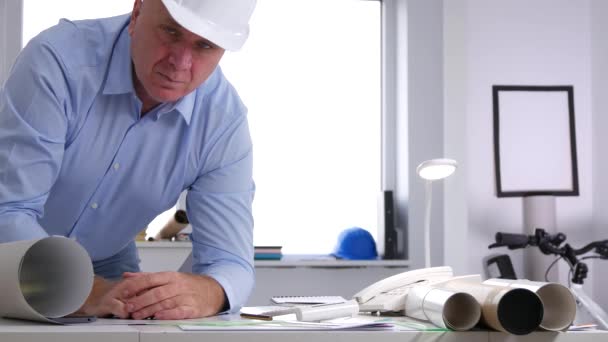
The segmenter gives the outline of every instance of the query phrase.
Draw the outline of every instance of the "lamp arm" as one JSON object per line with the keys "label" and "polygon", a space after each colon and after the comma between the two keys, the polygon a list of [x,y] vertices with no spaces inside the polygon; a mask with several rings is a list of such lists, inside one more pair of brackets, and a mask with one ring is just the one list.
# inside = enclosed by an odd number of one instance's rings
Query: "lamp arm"
{"label": "lamp arm", "polygon": [[424,229],[424,239],[425,261],[425,268],[431,267],[430,241],[430,223],[431,215],[432,193],[432,180],[426,180],[425,182],[426,202],[425,206]]}

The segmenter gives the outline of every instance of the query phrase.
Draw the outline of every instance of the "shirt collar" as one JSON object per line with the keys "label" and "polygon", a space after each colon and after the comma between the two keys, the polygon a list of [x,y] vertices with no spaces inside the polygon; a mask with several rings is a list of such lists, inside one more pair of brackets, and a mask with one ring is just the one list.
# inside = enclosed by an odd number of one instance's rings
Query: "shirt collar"
{"label": "shirt collar", "polygon": [[190,124],[191,119],[194,108],[196,94],[197,90],[195,89],[194,91],[187,95],[182,98],[175,103],[174,109],[178,111],[181,114],[188,125]]}
{"label": "shirt collar", "polygon": [[178,100],[172,103],[167,103],[161,104],[162,108],[159,108],[158,117],[167,113],[174,111],[174,110],[181,114],[185,121],[188,125],[190,124],[195,102],[196,94],[197,90],[195,89],[194,91]]}
{"label": "shirt collar", "polygon": [[[132,77],[132,64],[130,48],[130,37],[128,33],[127,25],[122,30],[112,52],[111,58],[103,94],[110,95],[126,94],[130,93],[137,98],[134,88]],[[173,103],[166,103],[165,106],[168,109],[159,111],[159,116],[175,110],[182,115],[187,124],[190,124],[195,102],[196,94],[196,90]]]}

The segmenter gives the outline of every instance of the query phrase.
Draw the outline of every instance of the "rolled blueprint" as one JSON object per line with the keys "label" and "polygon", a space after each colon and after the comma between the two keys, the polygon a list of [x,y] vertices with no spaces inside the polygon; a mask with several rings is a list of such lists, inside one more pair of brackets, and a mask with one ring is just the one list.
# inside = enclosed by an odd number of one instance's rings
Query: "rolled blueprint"
{"label": "rolled blueprint", "polygon": [[62,237],[53,236],[37,240],[20,241],[0,244],[0,316],[4,317],[58,323],[52,318],[58,318],[72,313],[79,309],[85,301],[92,289],[94,274],[91,260],[87,252],[75,241]]}
{"label": "rolled blueprint", "polygon": [[482,283],[490,285],[507,286],[517,288],[525,288],[537,294],[540,298],[543,304],[544,310],[544,315],[539,328],[552,331],[562,331],[567,330],[574,320],[576,315],[576,299],[570,290],[566,287],[560,284],[555,283],[537,282],[525,280],[497,279],[488,279]]}
{"label": "rolled blueprint", "polygon": [[465,331],[471,329],[480,322],[481,310],[480,306],[474,297],[468,293],[451,291],[446,289],[435,288],[431,286],[415,286],[410,289],[406,299],[405,310],[406,316],[422,320],[429,321],[439,327],[443,328],[447,328],[458,331]]}
{"label": "rolled blueprint", "polygon": [[188,226],[189,222],[187,216],[186,211],[180,209],[175,212],[168,220],[158,233],[154,237],[155,240],[170,239],[177,236],[182,230]]}
{"label": "rolled blueprint", "polygon": [[519,335],[529,334],[540,326],[543,316],[543,305],[541,299],[533,292],[524,288],[517,288],[487,284],[482,284],[480,275],[473,275],[471,276],[455,277],[438,284],[433,284],[435,287],[460,292],[465,292],[471,294],[477,301],[481,307],[482,315],[482,321],[491,328],[501,331]]}

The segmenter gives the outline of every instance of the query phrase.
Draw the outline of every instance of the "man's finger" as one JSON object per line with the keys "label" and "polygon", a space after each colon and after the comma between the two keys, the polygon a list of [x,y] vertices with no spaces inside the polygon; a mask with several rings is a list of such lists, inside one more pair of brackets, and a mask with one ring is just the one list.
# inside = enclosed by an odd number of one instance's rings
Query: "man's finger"
{"label": "man's finger", "polygon": [[[166,284],[168,285],[159,286],[144,292],[136,296],[129,298],[126,302],[126,306],[128,311],[133,313],[157,303],[160,303],[164,301],[174,297],[180,295],[176,285],[174,284]],[[165,309],[171,307],[162,307]]]}
{"label": "man's finger", "polygon": [[162,310],[155,313],[154,317],[159,320],[178,320],[183,319],[196,318],[199,316],[197,312],[194,307],[188,306],[180,306],[173,309],[166,310]]}
{"label": "man's finger", "polygon": [[122,318],[128,318],[130,315],[129,311],[127,310],[126,303],[120,299],[120,295],[123,285],[121,281],[112,287],[103,297],[100,306],[102,307],[102,311],[106,314],[110,314]]}
{"label": "man's finger", "polygon": [[130,278],[145,275],[150,273],[147,272],[123,272],[122,277],[125,278]]}
{"label": "man's finger", "polygon": [[171,280],[171,276],[169,275],[173,272],[162,272],[158,273],[149,273],[138,276],[130,277],[123,280],[121,298],[126,300],[143,292],[154,288],[168,284]]}
{"label": "man's finger", "polygon": [[169,310],[175,309],[180,306],[180,299],[177,295],[176,297],[169,298],[152,304],[144,307],[139,310],[131,312],[131,316],[135,319],[143,319],[149,317],[156,317],[156,313],[160,311]]}
{"label": "man's finger", "polygon": [[130,314],[126,307],[125,303],[121,301],[116,299],[111,299],[113,300],[110,300],[106,303],[107,307],[107,312],[109,312],[113,315],[122,319],[126,319],[130,317]]}

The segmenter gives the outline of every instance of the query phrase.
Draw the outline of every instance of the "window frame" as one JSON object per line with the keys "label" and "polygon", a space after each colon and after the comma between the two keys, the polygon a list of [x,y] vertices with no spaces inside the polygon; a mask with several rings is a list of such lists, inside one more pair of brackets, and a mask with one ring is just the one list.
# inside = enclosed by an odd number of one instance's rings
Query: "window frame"
{"label": "window frame", "polygon": [[[381,135],[382,191],[393,191],[394,200],[395,228],[397,233],[398,253],[401,259],[409,260],[408,239],[408,200],[409,176],[408,129],[407,66],[408,62],[407,55],[407,1],[397,0],[374,0],[381,2],[381,48],[382,62],[381,80],[382,130]],[[380,255],[385,250],[384,231],[378,231],[378,239],[377,243]],[[398,132],[407,132],[400,136]]]}

